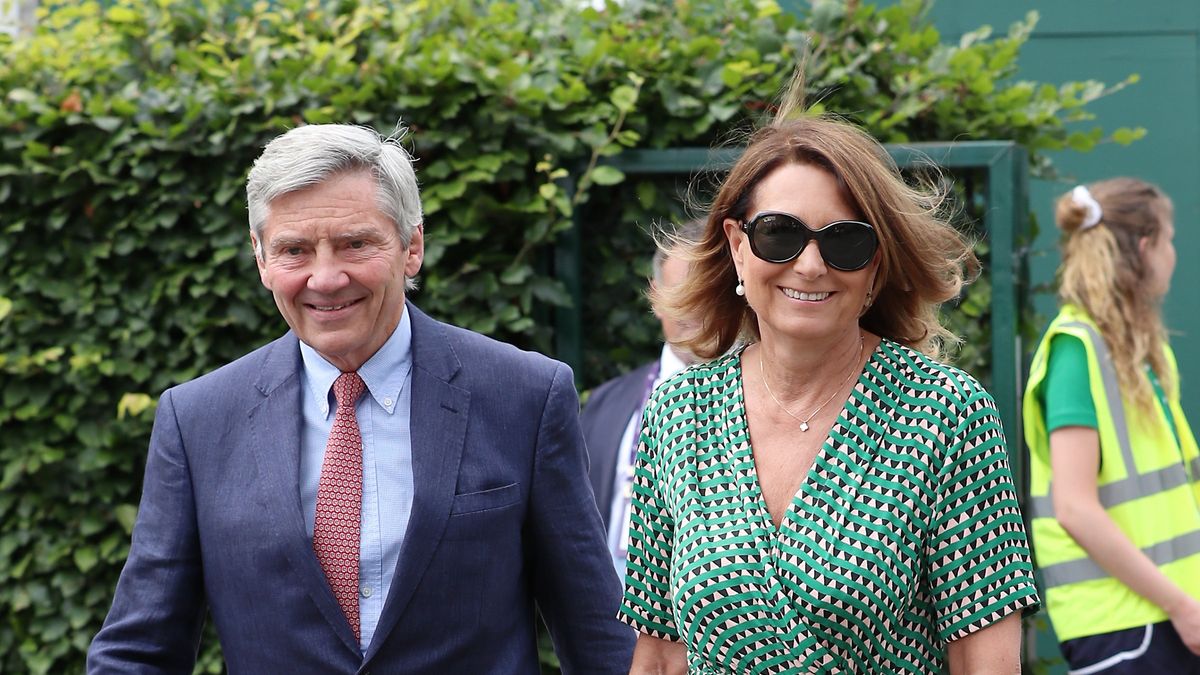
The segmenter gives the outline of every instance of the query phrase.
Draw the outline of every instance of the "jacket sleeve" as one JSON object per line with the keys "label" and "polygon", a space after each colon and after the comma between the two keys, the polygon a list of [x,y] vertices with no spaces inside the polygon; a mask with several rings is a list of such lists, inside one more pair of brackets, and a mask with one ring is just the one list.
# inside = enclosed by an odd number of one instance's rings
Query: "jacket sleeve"
{"label": "jacket sleeve", "polygon": [[531,493],[529,523],[533,553],[533,584],[536,601],[549,627],[564,675],[579,673],[628,673],[635,633],[616,619],[621,588],[605,543],[604,531],[588,482],[585,447],[578,419],[578,401],[569,367],[559,364],[554,372],[539,427]]}
{"label": "jacket sleeve", "polygon": [[191,675],[196,658],[205,607],[199,545],[190,473],[170,389],[160,398],[152,433],[139,512],[133,532],[130,552],[117,585],[114,601],[102,628],[89,647],[87,666],[88,675],[142,673]]}

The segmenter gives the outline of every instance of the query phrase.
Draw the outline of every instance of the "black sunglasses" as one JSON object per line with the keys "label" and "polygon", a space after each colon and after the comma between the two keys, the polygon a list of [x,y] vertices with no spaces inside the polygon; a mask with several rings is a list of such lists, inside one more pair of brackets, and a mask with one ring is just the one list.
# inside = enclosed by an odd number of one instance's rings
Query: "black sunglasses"
{"label": "black sunglasses", "polygon": [[823,260],[829,266],[842,271],[853,271],[861,269],[869,263],[878,246],[878,238],[872,225],[861,221],[845,220],[834,221],[818,229],[811,228],[794,216],[779,212],[768,211],[758,213],[750,220],[741,222],[741,229],[747,234],[751,250],[758,258],[771,263],[785,263],[796,259],[811,240],[816,240]]}

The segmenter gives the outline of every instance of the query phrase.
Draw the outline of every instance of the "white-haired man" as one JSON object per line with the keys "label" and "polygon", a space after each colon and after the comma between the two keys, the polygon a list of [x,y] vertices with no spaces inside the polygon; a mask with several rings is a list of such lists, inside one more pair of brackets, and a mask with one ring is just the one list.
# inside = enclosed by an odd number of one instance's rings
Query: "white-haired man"
{"label": "white-haired man", "polygon": [[165,391],[158,405],[137,525],[112,608],[89,653],[88,673],[191,673],[206,609],[212,616],[230,673],[529,673],[538,671],[534,606],[547,618],[565,672],[627,672],[633,633],[615,620],[620,588],[604,547],[602,524],[590,493],[571,371],[563,364],[436,321],[404,300],[425,254],[421,206],[410,158],[399,144],[362,127],[315,124],[295,129],[268,143],[247,179],[251,237],[261,279],[291,329],[285,336],[205,376]]}
{"label": "white-haired man", "polygon": [[[687,324],[658,315],[664,340],[659,359],[646,363],[634,370],[603,383],[593,391],[580,417],[591,460],[589,475],[600,512],[604,518],[613,565],[620,578],[624,578],[628,536],[634,460],[644,408],[654,387],[692,363],[696,358],[684,348],[673,343],[686,337],[689,330]],[[663,247],[656,247],[652,260],[651,288],[671,288],[685,282],[689,267],[688,262],[678,257],[669,257]],[[702,237],[704,220],[692,220],[679,227],[673,234],[677,241],[695,243]]]}

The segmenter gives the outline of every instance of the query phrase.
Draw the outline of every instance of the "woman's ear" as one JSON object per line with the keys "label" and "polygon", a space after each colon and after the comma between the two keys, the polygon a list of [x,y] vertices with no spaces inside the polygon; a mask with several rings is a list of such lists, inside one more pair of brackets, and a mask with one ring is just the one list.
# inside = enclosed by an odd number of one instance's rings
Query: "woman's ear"
{"label": "woman's ear", "polygon": [[723,222],[723,226],[737,274],[738,278],[742,278],[742,274],[743,258],[748,250],[748,242],[739,222],[731,218],[725,218]]}

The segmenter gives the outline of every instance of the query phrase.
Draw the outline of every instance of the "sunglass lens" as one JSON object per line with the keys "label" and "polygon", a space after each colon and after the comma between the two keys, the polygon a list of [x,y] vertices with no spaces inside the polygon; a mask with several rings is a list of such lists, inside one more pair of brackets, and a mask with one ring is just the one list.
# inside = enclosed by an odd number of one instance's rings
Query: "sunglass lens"
{"label": "sunglass lens", "polygon": [[836,268],[847,271],[860,269],[868,263],[875,251],[877,240],[874,230],[863,223],[851,221],[835,222],[823,230],[821,240],[822,255],[827,263]]}
{"label": "sunglass lens", "polygon": [[794,259],[804,246],[810,236],[808,230],[796,219],[780,214],[768,214],[758,217],[753,232],[753,242],[757,255],[765,260],[773,262],[781,262]]}

